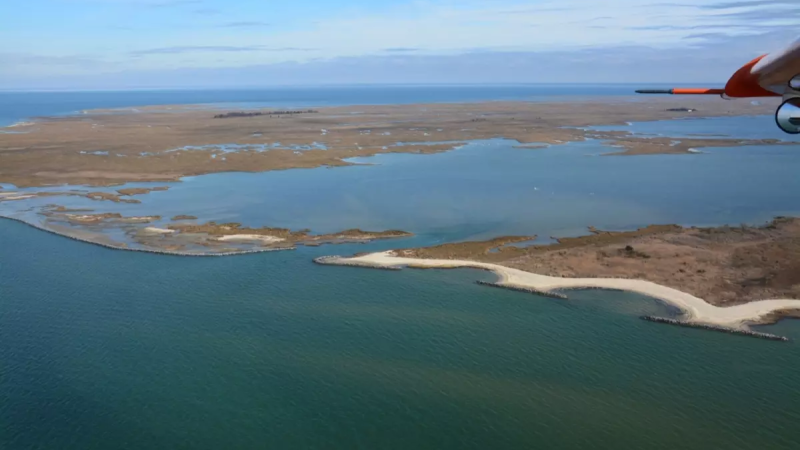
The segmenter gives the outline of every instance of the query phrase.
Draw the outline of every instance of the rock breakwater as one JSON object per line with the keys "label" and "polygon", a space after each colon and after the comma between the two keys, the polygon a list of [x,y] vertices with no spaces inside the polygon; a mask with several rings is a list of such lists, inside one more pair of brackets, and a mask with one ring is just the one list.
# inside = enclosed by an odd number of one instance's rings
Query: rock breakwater
{"label": "rock breakwater", "polygon": [[398,266],[377,266],[369,264],[355,262],[339,255],[335,255],[331,256],[323,256],[312,259],[314,263],[324,265],[331,265],[355,267],[378,269],[379,270],[388,270],[395,271],[402,270],[402,267]]}
{"label": "rock breakwater", "polygon": [[716,331],[752,337],[769,340],[789,342],[789,338],[782,336],[743,329],[734,328],[696,322],[647,315],[640,318],[643,320],[656,323],[661,323],[686,327],[703,329],[712,331]]}
{"label": "rock breakwater", "polygon": [[487,286],[521,292],[538,295],[540,296],[558,299],[566,300],[569,298],[565,295],[557,292],[545,291],[539,290],[534,288],[528,287],[517,286],[493,282],[479,281],[481,280],[475,282],[480,285]]}

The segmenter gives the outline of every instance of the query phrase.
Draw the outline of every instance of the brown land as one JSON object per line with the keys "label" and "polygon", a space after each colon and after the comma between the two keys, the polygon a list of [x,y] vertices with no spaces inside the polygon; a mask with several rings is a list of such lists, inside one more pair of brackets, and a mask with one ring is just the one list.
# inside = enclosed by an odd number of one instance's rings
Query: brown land
{"label": "brown land", "polygon": [[[106,200],[114,202],[131,203],[142,203],[138,200],[134,199],[125,199],[116,194],[103,192],[91,192],[87,194],[86,193],[86,197],[93,200]],[[121,195],[126,195],[125,193]]]}
{"label": "brown land", "polygon": [[[316,246],[324,244],[363,243],[381,239],[389,239],[413,236],[411,233],[397,230],[380,231],[376,232],[353,229],[328,234],[314,235],[307,229],[295,231],[289,229],[268,227],[258,228],[243,227],[237,223],[216,224],[214,221],[199,225],[183,224],[171,224],[157,237],[150,230],[144,229],[134,235],[134,239],[141,244],[161,249],[168,248],[173,250],[184,249],[188,246],[202,246],[210,251],[225,252],[235,251],[238,249],[229,247],[232,242],[237,242],[251,248],[256,247],[282,249],[293,248],[299,245]],[[239,238],[234,240],[228,238]]]}
{"label": "brown land", "polygon": [[699,148],[728,147],[734,147],[746,145],[796,145],[796,143],[781,141],[774,139],[750,140],[718,138],[711,139],[689,138],[676,139],[663,137],[645,138],[639,138],[621,134],[597,133],[588,135],[593,138],[611,140],[611,146],[621,149],[620,151],[607,153],[606,155],[635,155],[658,154],[674,154],[691,153]]}
{"label": "brown land", "polygon": [[[753,105],[746,101],[722,101],[717,98],[635,98],[621,97],[559,103],[491,102],[468,104],[447,104],[334,107],[321,109],[316,114],[214,118],[219,112],[181,106],[140,108],[140,112],[89,111],[79,116],[37,119],[31,124],[17,127],[29,133],[0,135],[0,182],[26,187],[59,184],[115,185],[136,181],[174,181],[183,176],[229,171],[252,172],[283,169],[349,165],[345,158],[394,152],[429,153],[450,150],[469,140],[503,137],[525,144],[556,144],[590,138],[605,139],[622,148],[624,154],[663,153],[687,153],[690,148],[776,143],[768,140],[697,139],[649,139],[621,133],[599,133],[571,127],[622,124],[629,121],[661,120],[686,117],[772,114],[774,104]],[[215,148],[178,150],[186,146],[204,146],[225,144],[252,146],[243,151],[224,153]],[[316,143],[325,144],[327,149],[296,151],[292,146]],[[280,148],[258,151],[258,145],[281,143]],[[698,109],[694,112],[667,111],[676,106]],[[434,145],[397,145],[398,142],[423,142]],[[108,199],[114,201],[136,201],[132,199]],[[109,154],[92,154],[96,150]]]}
{"label": "brown land", "polygon": [[[214,222],[199,224],[174,223],[162,228],[145,226],[161,219],[161,216],[147,216],[125,217],[118,213],[77,214],[61,206],[53,205],[41,214],[47,218],[42,225],[48,229],[72,236],[76,235],[92,241],[98,241],[94,237],[103,235],[103,231],[110,229],[121,229],[136,242],[152,250],[186,251],[202,247],[208,252],[229,252],[244,251],[255,248],[289,249],[300,245],[315,246],[325,244],[356,243],[365,243],[375,240],[408,237],[413,234],[400,230],[372,231],[353,229],[333,233],[314,235],[307,229],[295,231],[289,229],[268,227],[258,228],[243,227],[237,223],[228,223],[218,224]],[[123,242],[113,242],[104,237],[103,243],[122,248],[126,246]]]}
{"label": "brown land", "polygon": [[141,224],[150,223],[161,219],[161,216],[151,216],[125,217],[118,213],[79,214],[65,213],[69,210],[60,206],[43,213],[44,216],[51,219],[60,220],[73,224],[87,225],[88,224],[114,223],[137,224]]}
{"label": "brown land", "polygon": [[800,218],[778,218],[763,227],[684,228],[677,225],[652,226],[629,232],[607,232],[590,228],[592,235],[559,239],[557,244],[522,248],[505,245],[532,239],[534,237],[506,237],[484,242],[471,242],[447,244],[434,247],[396,251],[398,256],[436,259],[457,259],[489,262],[544,275],[574,277],[619,277],[647,280],[692,294],[715,305],[731,305],[772,298],[800,299]]}
{"label": "brown land", "polygon": [[182,233],[201,233],[216,237],[225,236],[247,235],[270,236],[294,242],[306,242],[335,239],[362,240],[405,237],[412,236],[412,234],[404,231],[392,230],[377,232],[365,231],[358,229],[352,229],[325,235],[311,235],[311,230],[307,229],[296,231],[284,228],[272,228],[268,227],[258,228],[243,227],[238,223],[232,223],[218,224],[214,222],[199,225],[185,224],[177,224],[169,225],[167,229],[178,231]]}
{"label": "brown land", "polygon": [[[0,198],[0,203],[7,201],[17,201],[37,197],[49,197],[64,196],[83,197],[97,201],[109,201],[117,203],[125,203],[138,204],[142,202],[136,199],[124,198],[119,194],[104,192],[91,192],[67,191],[57,192],[59,191],[49,192],[15,192],[5,192]],[[160,189],[152,189],[155,190],[162,190]]]}
{"label": "brown land", "polygon": [[129,188],[116,190],[120,195],[127,196],[140,195],[147,194],[154,191],[165,191],[169,189],[169,186],[159,186],[161,187],[145,188]]}

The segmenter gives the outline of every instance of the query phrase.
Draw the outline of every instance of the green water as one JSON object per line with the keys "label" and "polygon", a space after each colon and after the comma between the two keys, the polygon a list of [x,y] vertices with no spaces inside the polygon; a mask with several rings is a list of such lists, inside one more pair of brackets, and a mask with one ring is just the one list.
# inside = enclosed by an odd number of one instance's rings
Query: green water
{"label": "green water", "polygon": [[[800,436],[800,346],[647,323],[636,318],[643,313],[668,314],[665,307],[637,295],[592,291],[574,293],[567,302],[476,286],[475,279],[492,279],[491,274],[469,270],[392,272],[312,265],[311,257],[333,252],[325,248],[225,258],[180,258],[107,250],[46,234],[17,223],[0,221],[0,449],[420,449],[513,448],[530,449],[797,449]],[[785,321],[777,327],[794,338],[800,338],[800,324]],[[367,246],[336,247],[336,254],[368,250]]]}

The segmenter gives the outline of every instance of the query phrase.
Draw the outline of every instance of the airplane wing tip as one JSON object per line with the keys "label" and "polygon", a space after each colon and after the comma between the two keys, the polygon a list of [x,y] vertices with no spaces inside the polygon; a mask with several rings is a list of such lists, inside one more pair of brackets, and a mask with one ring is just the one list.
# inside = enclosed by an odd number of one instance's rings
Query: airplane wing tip
{"label": "airplane wing tip", "polygon": [[725,93],[725,89],[701,88],[675,88],[673,89],[648,89],[636,90],[635,92],[639,94],[659,94],[682,95],[721,95]]}

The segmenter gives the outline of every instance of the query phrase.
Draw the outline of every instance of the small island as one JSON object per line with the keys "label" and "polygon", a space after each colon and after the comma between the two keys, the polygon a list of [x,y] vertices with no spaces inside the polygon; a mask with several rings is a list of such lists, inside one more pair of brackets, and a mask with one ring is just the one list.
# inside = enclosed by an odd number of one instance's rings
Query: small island
{"label": "small island", "polygon": [[[412,233],[399,230],[373,231],[353,229],[321,234],[312,234],[311,229],[293,230],[286,228],[264,227],[258,228],[246,227],[238,223],[217,223],[212,221],[201,224],[186,223],[183,218],[195,216],[178,215],[171,218],[172,223],[163,224],[161,216],[124,216],[119,213],[95,213],[85,210],[75,210],[52,204],[40,213],[45,219],[41,222],[32,222],[10,217],[6,217],[42,230],[88,243],[101,245],[107,248],[187,256],[225,256],[279,250],[292,250],[300,246],[319,246],[328,244],[367,243],[377,240],[411,237]],[[109,236],[111,230],[122,231],[127,238],[124,242]]]}
{"label": "small island", "polygon": [[128,188],[116,190],[119,194],[125,196],[142,195],[147,194],[151,192],[158,191],[165,191],[170,188],[166,186],[158,186],[160,187],[146,188]]}

